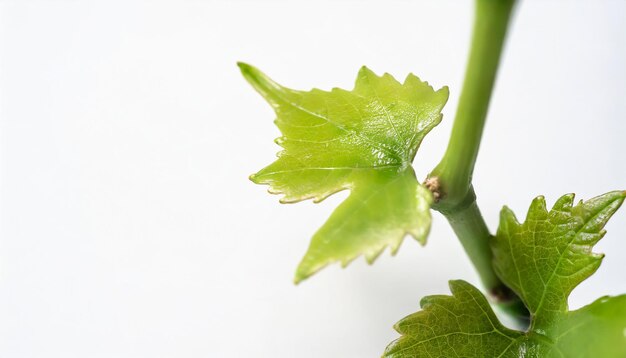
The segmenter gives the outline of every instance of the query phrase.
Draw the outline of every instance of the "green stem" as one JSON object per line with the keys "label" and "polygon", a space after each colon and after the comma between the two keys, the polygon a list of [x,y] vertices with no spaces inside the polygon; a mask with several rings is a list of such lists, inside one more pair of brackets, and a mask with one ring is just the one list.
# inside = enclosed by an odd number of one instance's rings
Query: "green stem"
{"label": "green stem", "polygon": [[446,217],[477,271],[483,284],[504,310],[510,313],[522,324],[528,324],[528,312],[520,300],[496,275],[492,265],[492,252],[489,244],[491,236],[477,205],[472,183],[472,176],[478,152],[492,92],[511,15],[515,0],[476,0],[476,13],[471,48],[465,78],[449,143],[443,158],[427,179],[426,184],[433,192],[437,202],[433,207]]}
{"label": "green stem", "polygon": [[490,100],[510,17],[515,0],[476,0],[476,12],[471,49],[464,82],[450,139],[447,149],[441,161],[430,175],[438,178],[442,191],[440,206],[452,208],[464,200],[469,190]]}
{"label": "green stem", "polygon": [[465,199],[455,209],[450,211],[440,210],[447,219],[479,275],[482,283],[487,289],[497,305],[504,311],[517,320],[520,330],[529,326],[529,312],[520,299],[497,276],[492,265],[493,257],[490,245],[491,235],[477,204],[473,188],[471,187]]}
{"label": "green stem", "polygon": [[490,289],[502,285],[502,283],[495,273],[492,267],[492,253],[489,242],[491,235],[483,219],[480,211],[476,203],[473,189],[467,197],[467,202],[456,210],[444,212],[444,214],[469,257],[471,262],[479,273],[482,282],[484,286]]}

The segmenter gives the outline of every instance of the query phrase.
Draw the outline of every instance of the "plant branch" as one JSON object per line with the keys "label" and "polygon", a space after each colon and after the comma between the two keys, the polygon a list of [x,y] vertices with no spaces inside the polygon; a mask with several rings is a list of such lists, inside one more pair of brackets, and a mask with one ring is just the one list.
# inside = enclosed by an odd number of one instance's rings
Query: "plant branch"
{"label": "plant branch", "polygon": [[446,217],[477,271],[483,284],[504,310],[508,312],[522,324],[528,324],[528,312],[520,300],[496,275],[492,265],[492,254],[490,246],[491,235],[476,203],[476,199],[472,184],[472,177],[499,63],[511,15],[515,0],[476,0],[476,12],[470,53],[465,78],[449,143],[443,158],[424,183],[432,191],[436,201],[434,208],[439,211]]}
{"label": "plant branch", "polygon": [[431,172],[430,176],[438,178],[441,188],[439,207],[452,208],[464,200],[470,188],[472,176],[493,88],[510,17],[515,0],[476,0],[476,13],[471,48],[464,82],[448,147],[442,159],[435,169]]}
{"label": "plant branch", "polygon": [[516,320],[520,329],[526,329],[530,322],[529,312],[522,302],[509,287],[504,284],[496,274],[492,266],[493,257],[490,242],[492,237],[478,207],[473,187],[471,187],[466,197],[455,210],[441,211],[447,219],[479,275],[482,283],[487,289],[490,295],[497,305]]}

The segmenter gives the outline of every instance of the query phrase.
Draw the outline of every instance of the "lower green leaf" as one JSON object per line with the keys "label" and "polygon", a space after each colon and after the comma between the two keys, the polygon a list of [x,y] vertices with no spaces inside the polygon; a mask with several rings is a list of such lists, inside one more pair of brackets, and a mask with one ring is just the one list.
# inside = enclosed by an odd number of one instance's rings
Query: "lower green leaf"
{"label": "lower green leaf", "polygon": [[393,358],[434,357],[502,357],[514,347],[518,339],[522,338],[522,333],[508,329],[499,322],[484,296],[475,287],[464,281],[450,281],[451,296],[438,295],[424,297],[421,302],[422,311],[413,314],[396,323],[395,328],[402,336],[387,347],[384,357]]}
{"label": "lower green leaf", "polygon": [[558,324],[556,330],[558,351],[565,357],[626,357],[626,294],[614,297],[604,297],[578,310],[570,312],[565,319]]}
{"label": "lower green leaf", "polygon": [[508,329],[499,322],[485,297],[475,287],[464,281],[450,281],[451,296],[440,295],[424,297],[421,302],[422,310],[399,321],[394,327],[402,336],[388,346],[383,356],[387,358],[446,357],[472,357],[543,358],[547,357],[562,358],[576,357],[583,358],[619,358],[626,357],[626,295],[602,298],[593,303],[578,310],[566,313],[548,336],[533,332],[524,332]]}

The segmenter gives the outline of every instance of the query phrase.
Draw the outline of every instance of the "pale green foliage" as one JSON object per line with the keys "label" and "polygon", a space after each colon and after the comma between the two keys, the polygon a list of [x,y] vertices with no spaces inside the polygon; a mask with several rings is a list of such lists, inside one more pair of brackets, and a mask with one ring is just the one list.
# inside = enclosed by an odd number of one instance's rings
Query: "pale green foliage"
{"label": "pale green foliage", "polygon": [[422,310],[401,320],[395,327],[402,336],[388,347],[384,356],[396,358],[431,357],[592,357],[614,358],[626,356],[626,295],[602,298],[576,311],[568,311],[567,298],[575,286],[595,272],[603,256],[592,253],[591,248],[604,234],[603,227],[624,201],[626,192],[614,191],[573,206],[573,195],[565,195],[558,200],[551,211],[547,211],[543,197],[533,200],[524,224],[519,224],[508,207],[503,209],[498,233],[493,242],[495,268],[501,279],[519,295],[531,313],[531,326],[527,332],[515,331],[505,328],[499,323],[485,298],[476,288],[462,281],[451,281],[452,296],[430,296],[422,299]]}
{"label": "pale green foliage", "polygon": [[283,194],[282,202],[295,202],[308,199],[318,202],[338,191],[349,189],[351,194],[335,211],[313,237],[309,248],[296,273],[296,282],[305,279],[331,262],[341,262],[344,266],[361,254],[371,263],[388,246],[394,254],[407,234],[424,244],[430,227],[430,205],[433,197],[416,179],[411,164],[419,145],[426,134],[441,121],[441,111],[448,98],[447,87],[436,91],[413,75],[409,75],[402,84],[386,73],[381,78],[365,67],[359,71],[354,90],[350,91],[334,88],[329,92],[316,89],[306,92],[289,89],[277,84],[257,69],[249,65],[239,64],[244,76],[275,110],[277,117],[275,122],[283,135],[275,141],[283,148],[277,160],[250,177],[255,183],[268,184],[270,193]]}

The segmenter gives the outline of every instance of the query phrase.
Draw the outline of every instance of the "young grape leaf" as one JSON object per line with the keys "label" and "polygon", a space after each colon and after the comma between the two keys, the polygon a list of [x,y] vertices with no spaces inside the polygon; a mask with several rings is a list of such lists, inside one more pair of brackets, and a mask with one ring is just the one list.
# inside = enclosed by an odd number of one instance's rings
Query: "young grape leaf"
{"label": "young grape leaf", "polygon": [[502,210],[499,228],[492,244],[494,268],[499,277],[521,298],[533,317],[531,329],[540,332],[547,332],[556,320],[567,311],[567,298],[573,289],[597,270],[604,255],[592,253],[592,248],[605,234],[603,227],[623,202],[626,195],[624,191],[613,191],[573,206],[574,194],[567,194],[558,199],[550,212],[546,208],[545,199],[541,196],[533,200],[524,223],[520,224],[511,210],[505,206]]}
{"label": "young grape leaf", "polygon": [[494,266],[501,279],[518,294],[531,313],[531,325],[527,333],[504,328],[496,318],[485,297],[474,287],[464,281],[451,281],[450,286],[453,296],[428,296],[421,301],[422,310],[400,321],[395,328],[402,336],[387,347],[384,357],[401,358],[429,356],[442,357],[626,357],[626,295],[602,298],[578,310],[568,311],[567,298],[573,289],[597,270],[603,256],[590,250],[605,234],[603,227],[626,198],[626,191],[613,191],[573,206],[573,195],[566,195],[557,200],[551,211],[547,211],[543,196],[532,201],[525,223],[519,224],[510,210],[503,207],[499,230],[492,243],[494,254]]}
{"label": "young grape leaf", "polygon": [[388,74],[378,76],[364,66],[359,72],[353,91],[334,88],[329,92],[316,89],[306,92],[289,89],[277,84],[257,69],[247,64],[238,63],[243,75],[275,110],[277,117],[275,123],[283,135],[275,141],[283,148],[273,163],[251,176],[251,180],[259,184],[268,184],[270,193],[283,194],[282,203],[289,203],[309,199],[318,202],[338,191],[349,189],[351,193],[313,237],[309,248],[296,271],[296,283],[307,278],[331,262],[341,262],[343,266],[362,254],[370,264],[387,246],[394,254],[407,234],[424,244],[430,227],[430,215],[431,193],[416,180],[411,163],[424,136],[442,120],[441,110],[448,99],[448,91],[445,87],[437,91],[411,74],[401,84]]}

